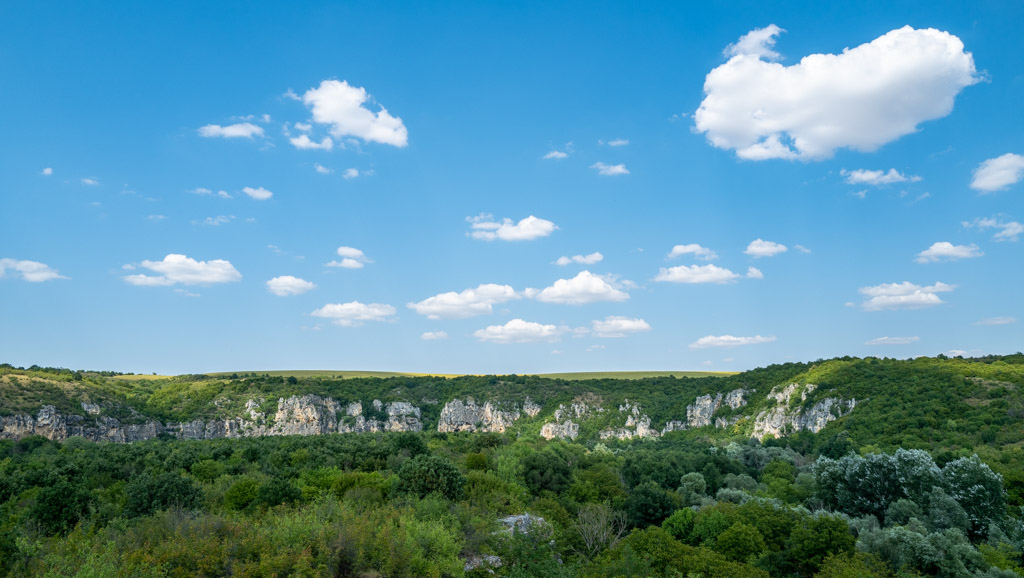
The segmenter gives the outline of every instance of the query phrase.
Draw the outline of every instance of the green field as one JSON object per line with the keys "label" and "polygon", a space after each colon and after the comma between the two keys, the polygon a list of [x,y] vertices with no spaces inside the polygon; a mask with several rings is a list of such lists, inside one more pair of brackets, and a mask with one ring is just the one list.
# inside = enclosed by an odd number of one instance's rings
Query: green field
{"label": "green field", "polygon": [[[217,377],[225,377],[235,374],[240,376],[250,374],[286,377],[326,377],[347,379],[352,378],[375,377],[383,378],[394,377],[420,377],[429,376],[451,378],[469,374],[411,373],[403,372],[339,370],[268,370],[262,371],[218,372],[206,374]],[[602,379],[622,379],[629,380],[671,376],[692,378],[733,375],[737,372],[670,371],[614,371],[612,372],[578,372],[530,374],[545,378],[571,380]],[[123,376],[124,379],[156,379],[163,376]]]}

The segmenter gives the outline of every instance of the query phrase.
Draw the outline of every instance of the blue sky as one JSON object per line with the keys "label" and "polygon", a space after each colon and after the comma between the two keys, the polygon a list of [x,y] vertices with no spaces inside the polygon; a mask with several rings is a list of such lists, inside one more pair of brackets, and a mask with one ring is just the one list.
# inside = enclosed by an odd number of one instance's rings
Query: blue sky
{"label": "blue sky", "polygon": [[0,8],[0,123],[5,140],[0,178],[0,359],[12,363],[169,373],[266,369],[354,369],[480,373],[679,369],[739,370],[769,363],[847,355],[905,357],[943,353],[1007,353],[1021,350],[1024,213],[1024,89],[1022,5],[1002,2],[821,4],[569,3],[216,3],[180,3],[170,6],[147,3],[5,3]]}

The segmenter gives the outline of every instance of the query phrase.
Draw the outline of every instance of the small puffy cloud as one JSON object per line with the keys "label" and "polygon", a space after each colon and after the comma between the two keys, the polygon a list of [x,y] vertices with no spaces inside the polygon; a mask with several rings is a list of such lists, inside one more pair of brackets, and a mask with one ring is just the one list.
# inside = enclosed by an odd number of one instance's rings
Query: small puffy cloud
{"label": "small puffy cloud", "polygon": [[808,248],[802,245],[798,244],[797,244],[793,247],[798,251],[805,254],[810,254],[812,251]]}
{"label": "small puffy cloud", "polygon": [[86,177],[81,179],[80,180],[81,184],[89,186],[97,186],[101,183],[94,177]]}
{"label": "small puffy cloud", "polygon": [[690,244],[674,246],[668,255],[668,259],[672,259],[684,255],[692,255],[699,259],[707,261],[717,259],[718,255],[713,251],[698,244],[692,243]]}
{"label": "small puffy cloud", "polygon": [[726,268],[718,267],[712,264],[707,265],[679,266],[668,268],[661,268],[659,274],[655,277],[654,281],[692,284],[707,283],[727,283],[735,280],[740,276]]}
{"label": "small puffy cloud", "polygon": [[1024,179],[1024,156],[1008,153],[1001,156],[984,161],[974,171],[970,187],[979,191],[983,194],[1003,190]]}
{"label": "small puffy cloud", "polygon": [[44,176],[49,176],[53,174],[53,170],[51,167],[47,167],[43,169],[42,170],[40,174]]}
{"label": "small puffy cloud", "polygon": [[265,134],[263,128],[251,123],[245,122],[224,126],[213,124],[206,125],[198,129],[198,134],[203,137],[210,138],[246,138],[261,137]]}
{"label": "small puffy cloud", "polygon": [[568,153],[556,150],[552,150],[543,156],[542,158],[547,160],[554,159],[563,159],[568,157]]}
{"label": "small puffy cloud", "polygon": [[243,192],[253,199],[258,200],[265,200],[269,199],[273,196],[272,192],[262,187],[244,187]]}
{"label": "small puffy cloud", "polygon": [[738,337],[730,335],[715,336],[710,335],[701,338],[689,345],[689,349],[696,349],[726,347],[733,347],[772,342],[776,341],[776,336],[765,336],[757,335],[749,337]]}
{"label": "small puffy cloud", "polygon": [[631,143],[628,139],[618,138],[607,142],[607,145],[613,147],[618,147],[627,146]]}
{"label": "small puffy cloud", "polygon": [[859,169],[851,171],[842,170],[841,175],[846,177],[845,182],[852,185],[862,185],[879,186],[897,183],[912,182],[917,182],[923,179],[919,176],[913,175],[907,176],[892,168],[887,172],[880,170],[871,170]]}
{"label": "small puffy cloud", "polygon": [[317,173],[324,174],[329,174],[333,172],[333,170],[315,162],[314,167]]}
{"label": "small puffy cloud", "polygon": [[551,325],[547,325],[515,318],[502,325],[489,326],[474,332],[474,337],[483,342],[489,342],[502,344],[519,343],[554,342],[560,340],[562,334],[566,332],[568,328]]}
{"label": "small puffy cloud", "polygon": [[269,291],[275,295],[282,296],[298,295],[309,291],[317,287],[315,284],[297,277],[291,276],[278,276],[267,281],[266,283]]}
{"label": "small puffy cloud", "polygon": [[326,266],[333,267],[337,267],[351,269],[358,269],[363,268],[365,264],[374,262],[366,256],[363,251],[352,247],[342,246],[337,248],[337,254],[343,258],[339,261],[332,261],[326,264]]}
{"label": "small puffy cloud", "polygon": [[1000,317],[993,317],[980,320],[974,323],[974,325],[983,326],[1006,325],[1016,323],[1016,318],[1009,316],[1004,316]]}
{"label": "small puffy cloud", "polygon": [[593,274],[585,269],[572,279],[558,279],[553,285],[542,290],[535,294],[535,298],[541,302],[577,305],[605,301],[620,302],[629,299],[629,294],[616,288],[608,277]]}
{"label": "small puffy cloud", "polygon": [[784,245],[770,241],[766,241],[759,238],[750,243],[747,247],[744,253],[755,258],[769,257],[786,252],[789,249]]}
{"label": "small puffy cloud", "polygon": [[601,162],[593,163],[590,168],[597,170],[598,174],[606,176],[613,176],[630,174],[629,171],[624,164],[611,165]]}
{"label": "small puffy cloud", "polygon": [[295,122],[292,126],[297,130],[304,132],[310,132],[312,129],[312,125],[308,123]]}
{"label": "small puffy cloud", "polygon": [[29,260],[19,260],[8,258],[0,258],[0,279],[9,276],[21,279],[28,282],[41,282],[58,279],[69,279],[67,276],[63,276],[46,264]]}
{"label": "small puffy cloud", "polygon": [[516,223],[507,217],[500,222],[495,222],[490,214],[482,214],[476,217],[467,217],[467,222],[471,223],[471,230],[467,235],[475,239],[490,241],[494,240],[513,241],[519,241],[532,240],[550,235],[558,228],[553,222],[530,215]]}
{"label": "small puffy cloud", "polygon": [[980,257],[984,254],[977,245],[973,244],[969,245],[954,245],[948,242],[937,242],[932,244],[929,248],[917,254],[915,261],[919,263],[924,263]]}
{"label": "small puffy cloud", "polygon": [[757,268],[750,266],[747,272],[746,277],[753,279],[763,279],[764,277],[763,273]]}
{"label": "small puffy cloud", "polygon": [[227,192],[223,190],[219,190],[215,192],[207,188],[203,187],[199,187],[189,191],[190,193],[200,195],[215,195],[221,198],[230,199],[233,197]]}
{"label": "small puffy cloud", "polygon": [[504,303],[520,297],[511,286],[494,284],[482,284],[473,289],[467,289],[459,293],[453,292],[442,293],[428,298],[417,303],[408,303],[406,306],[431,319],[458,319],[493,313],[493,305]]}
{"label": "small puffy cloud", "polygon": [[886,337],[875,338],[865,342],[865,345],[903,345],[913,343],[919,341],[919,337],[915,336],[909,337]]}
{"label": "small puffy cloud", "polygon": [[704,99],[694,115],[695,131],[705,134],[711,146],[735,151],[738,157],[749,160],[782,159],[819,160],[831,157],[839,147],[868,152],[917,130],[920,123],[946,116],[953,110],[954,98],[962,89],[979,81],[973,59],[956,36],[934,29],[917,30],[907,26],[839,54],[811,54],[790,67],[764,60],[774,58],[773,38],[781,29],[768,27],[732,46],[730,59],[707,74],[704,86]]}
{"label": "small puffy cloud", "polygon": [[142,274],[130,275],[123,278],[128,283],[140,286],[167,286],[176,284],[191,285],[206,285],[240,281],[242,276],[229,261],[220,259],[208,261],[198,261],[181,254],[168,254],[162,261],[155,261],[143,260],[139,266],[159,274],[155,276]]}
{"label": "small puffy cloud", "polygon": [[376,113],[365,107],[370,98],[365,88],[351,86],[345,81],[325,80],[316,88],[310,89],[303,94],[302,101],[311,109],[313,121],[330,126],[329,131],[336,138],[355,137],[367,142],[375,142],[404,148],[408,143],[408,134],[407,129],[400,118],[392,116],[382,105]]}
{"label": "small puffy cloud", "polygon": [[448,334],[444,331],[434,331],[430,332],[425,332],[421,335],[421,339],[427,341],[440,340],[444,340],[448,338]]}
{"label": "small puffy cloud", "polygon": [[339,304],[328,304],[312,312],[312,316],[330,319],[337,325],[348,327],[355,327],[363,325],[367,321],[386,321],[396,314],[396,310],[392,305],[374,303],[364,304],[358,301]]}
{"label": "small puffy cloud", "polygon": [[651,327],[645,320],[638,318],[632,318],[621,316],[609,316],[602,320],[596,320],[592,322],[592,332],[595,337],[604,338],[618,338],[625,337],[628,333],[633,333],[649,331]]}
{"label": "small puffy cloud", "polygon": [[555,264],[562,266],[568,265],[574,263],[589,265],[597,263],[603,260],[603,255],[599,252],[595,252],[587,255],[576,255],[571,257],[565,256],[559,257],[555,262]]}
{"label": "small puffy cloud", "polygon": [[322,150],[329,151],[333,149],[334,143],[330,137],[324,137],[319,143],[313,140],[306,134],[303,134],[289,139],[292,145],[296,148],[302,150]]}
{"label": "small puffy cloud", "polygon": [[764,28],[755,29],[742,36],[736,43],[728,45],[723,51],[723,55],[730,58],[741,55],[750,55],[769,60],[777,60],[781,58],[780,54],[774,50],[777,35],[786,31],[773,23]]}
{"label": "small puffy cloud", "polygon": [[981,230],[992,228],[1000,230],[992,237],[996,242],[1009,241],[1017,241],[1019,236],[1024,233],[1024,225],[1018,222],[1012,221],[1004,221],[994,217],[992,218],[980,218],[976,219],[972,222],[963,222],[962,225],[967,228],[977,228]]}
{"label": "small puffy cloud", "polygon": [[361,175],[357,168],[347,168],[342,175],[343,179],[350,180],[356,178]]}
{"label": "small puffy cloud", "polygon": [[917,309],[931,307],[944,303],[937,293],[954,291],[955,286],[939,282],[931,286],[921,286],[908,282],[876,285],[860,288],[859,292],[867,298],[861,305],[864,310],[875,311],[890,309]]}
{"label": "small puffy cloud", "polygon": [[226,224],[237,218],[233,215],[221,215],[214,217],[208,217],[202,222],[197,221],[193,221],[194,224],[203,224],[211,226],[218,226],[224,224]]}

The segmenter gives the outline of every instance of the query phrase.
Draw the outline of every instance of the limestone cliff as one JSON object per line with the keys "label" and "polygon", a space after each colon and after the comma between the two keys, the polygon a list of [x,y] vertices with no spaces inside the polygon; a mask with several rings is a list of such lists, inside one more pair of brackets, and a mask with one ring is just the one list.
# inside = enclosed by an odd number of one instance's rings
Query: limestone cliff
{"label": "limestone cliff", "polygon": [[809,407],[802,406],[809,394],[818,387],[814,384],[801,385],[791,384],[783,388],[774,387],[767,397],[776,403],[775,407],[759,412],[754,421],[753,437],[763,440],[768,435],[780,437],[801,431],[819,432],[830,422],[849,414],[857,404],[855,399],[845,400],[834,397],[825,398]]}
{"label": "limestone cliff", "polygon": [[[521,415],[517,404],[510,404],[500,410],[498,405],[491,402],[486,402],[482,405],[477,404],[474,399],[470,397],[464,402],[458,399],[454,399],[445,404],[441,412],[438,425],[438,432],[489,432],[504,433]],[[527,398],[525,405],[529,404],[529,409],[535,416],[539,411],[539,407],[534,404]]]}
{"label": "limestone cliff", "polygon": [[142,423],[124,424],[118,419],[103,415],[100,406],[82,407],[89,417],[78,415],[63,415],[50,405],[43,406],[35,417],[25,414],[0,417],[0,439],[19,439],[32,435],[39,435],[58,442],[76,436],[96,441],[131,442],[155,438],[163,433],[180,439],[201,439],[232,438],[277,435],[318,435],[341,432],[422,431],[420,409],[405,402],[383,404],[375,399],[373,403],[378,415],[386,415],[386,419],[366,419],[363,415],[362,404],[357,402],[344,407],[335,399],[309,394],[279,399],[272,421],[258,409],[263,400],[248,400],[245,407],[245,415],[233,418],[204,420],[200,419],[179,423],[147,420]]}

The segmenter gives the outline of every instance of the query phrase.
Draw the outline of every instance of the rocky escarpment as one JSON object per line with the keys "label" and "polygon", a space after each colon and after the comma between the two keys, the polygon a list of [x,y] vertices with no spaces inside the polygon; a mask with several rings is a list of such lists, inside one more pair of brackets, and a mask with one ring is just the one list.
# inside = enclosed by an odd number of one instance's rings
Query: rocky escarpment
{"label": "rocky escarpment", "polygon": [[660,435],[659,431],[650,427],[651,419],[645,414],[643,414],[639,405],[632,404],[627,399],[618,409],[620,413],[626,414],[626,421],[623,427],[606,429],[601,431],[599,435],[600,439],[608,439],[613,438],[621,440],[630,439],[634,437],[643,438],[656,437]]}
{"label": "rocky escarpment", "polygon": [[[470,396],[465,402],[458,399],[454,399],[445,404],[441,412],[438,425],[438,432],[488,432],[503,433],[517,420],[522,416],[518,404],[498,404],[487,401],[482,405],[476,403]],[[537,415],[541,408],[527,397],[523,405],[523,412],[532,417]]]}
{"label": "rocky escarpment", "polygon": [[561,403],[553,415],[554,421],[543,424],[539,434],[546,439],[570,439],[575,440],[579,433],[579,421],[593,414],[606,411],[604,409],[593,405],[582,399],[578,399],[567,407]]}
{"label": "rocky escarpment", "polygon": [[725,428],[737,422],[740,417],[735,415],[729,418],[720,417],[714,418],[715,414],[724,406],[736,410],[747,404],[747,395],[755,390],[737,389],[724,394],[720,393],[712,395],[710,394],[698,397],[693,404],[687,406],[687,417],[686,421],[676,420],[669,420],[661,432],[665,433],[675,431],[705,427],[712,425],[719,428]]}
{"label": "rocky escarpment", "polygon": [[235,418],[200,420],[178,423],[147,420],[141,423],[126,424],[113,417],[102,415],[102,408],[83,403],[83,409],[89,416],[60,414],[54,406],[44,405],[36,415],[17,415],[0,417],[0,439],[19,439],[33,435],[39,435],[58,442],[76,436],[96,441],[131,442],[152,439],[164,434],[181,439],[206,439],[247,437],[277,435],[318,435],[330,433],[394,431],[422,431],[420,409],[405,402],[395,402],[384,404],[378,400],[371,402],[374,409],[372,417],[364,416],[362,404],[357,402],[344,406],[336,400],[315,395],[304,395],[278,399],[278,408],[271,419],[259,409],[263,400],[247,400],[244,415]]}
{"label": "rocky escarpment", "polygon": [[776,406],[758,413],[754,421],[753,436],[762,440],[769,435],[780,437],[801,431],[819,432],[830,422],[849,414],[857,404],[856,399],[844,400],[834,397],[825,398],[807,408],[802,405],[807,399],[808,395],[818,387],[814,384],[801,385],[791,384],[783,388],[774,387],[768,395],[768,399],[775,401]]}

